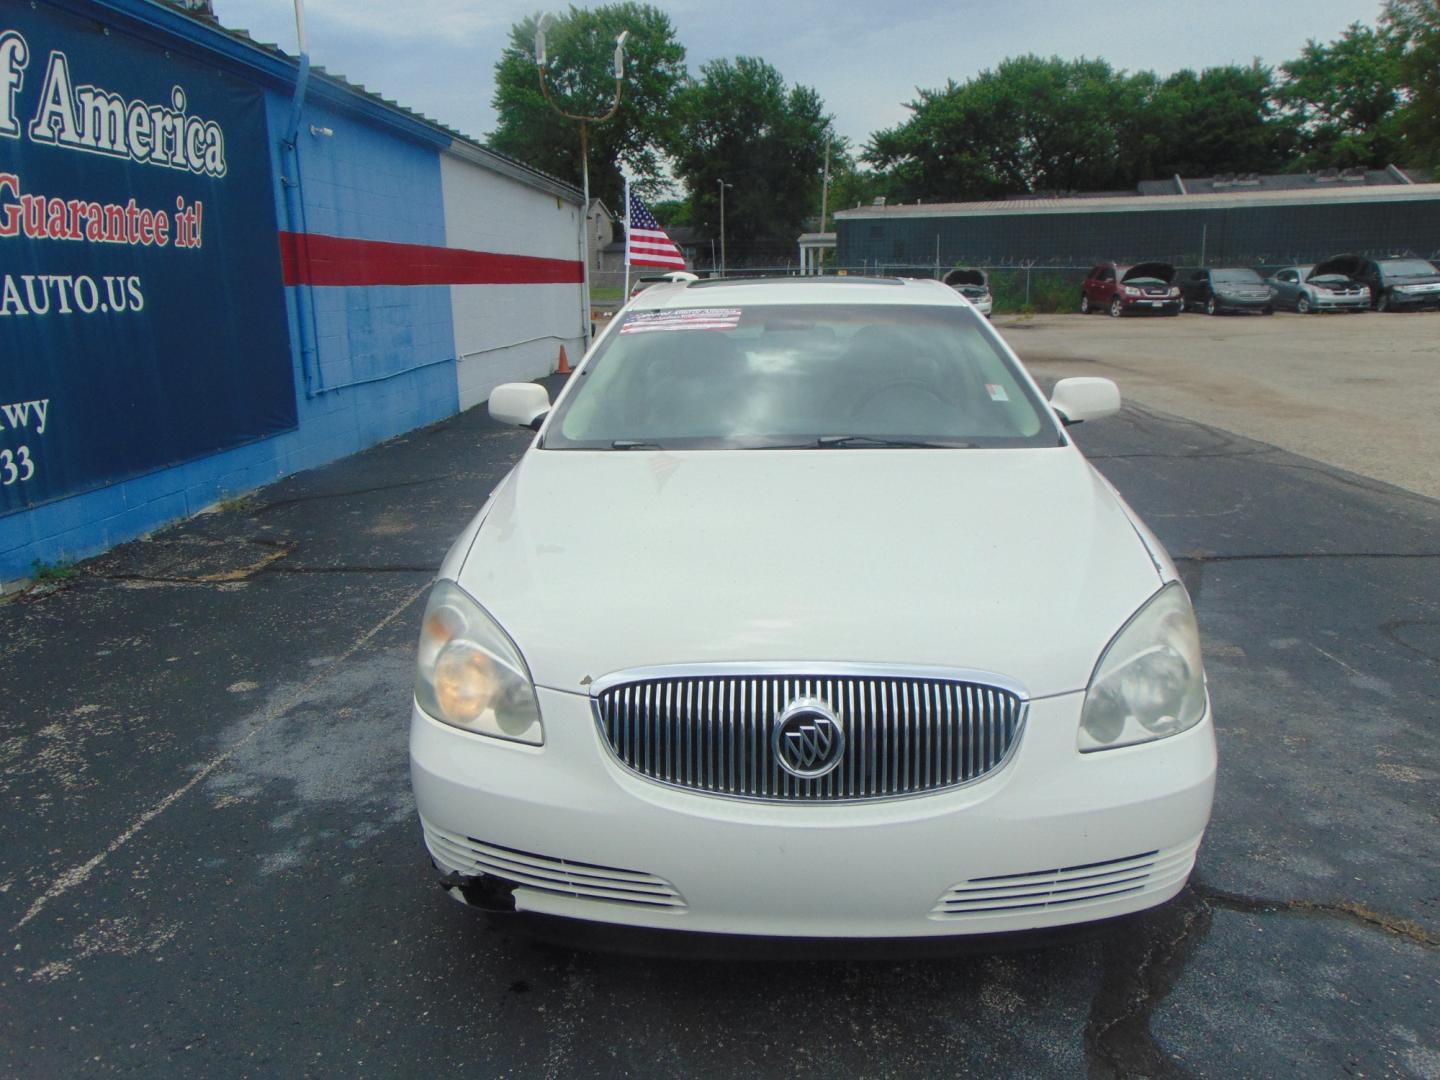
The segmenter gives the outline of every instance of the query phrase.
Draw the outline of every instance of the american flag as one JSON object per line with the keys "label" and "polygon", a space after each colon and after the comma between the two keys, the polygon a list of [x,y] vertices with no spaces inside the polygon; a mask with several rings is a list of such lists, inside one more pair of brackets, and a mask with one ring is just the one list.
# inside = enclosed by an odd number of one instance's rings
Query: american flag
{"label": "american flag", "polygon": [[662,267],[671,270],[685,270],[685,260],[683,254],[672,241],[651,212],[637,196],[630,194],[629,199],[629,219],[626,238],[626,265]]}

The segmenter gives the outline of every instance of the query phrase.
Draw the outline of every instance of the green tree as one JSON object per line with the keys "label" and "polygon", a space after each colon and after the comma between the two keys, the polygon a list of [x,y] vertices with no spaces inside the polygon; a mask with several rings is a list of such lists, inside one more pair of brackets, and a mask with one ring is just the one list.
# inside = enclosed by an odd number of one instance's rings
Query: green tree
{"label": "green tree", "polygon": [[1275,90],[1272,70],[1256,63],[1249,66],[1229,65],[1205,69],[1198,74],[1189,69],[1181,70],[1158,82],[1147,72],[1132,79],[1132,91],[1137,97],[1136,126],[1121,136],[1123,159],[1135,180],[1172,176],[1203,176],[1226,172],[1270,172],[1285,166],[1296,139],[1293,122],[1277,114],[1272,100]]}
{"label": "green tree", "polygon": [[886,172],[863,167],[849,150],[848,140],[838,139],[832,148],[828,205],[828,228],[835,229],[833,215],[836,211],[871,204],[876,197],[888,197],[894,194],[895,184]]}
{"label": "green tree", "polygon": [[719,182],[730,184],[725,193],[725,228],[732,264],[738,263],[746,246],[759,239],[792,243],[806,218],[818,216],[824,147],[836,137],[819,95],[811,87],[787,86],[778,70],[758,58],[739,57],[733,61],[724,58],[702,65],[700,78],[688,84],[677,96],[675,118],[669,150],[675,176],[683,182],[688,193],[691,222],[719,237]]}
{"label": "green tree", "polygon": [[[1397,158],[1401,150],[1400,111],[1403,102],[1406,34],[1387,22],[1374,29],[1357,22],[1351,25],[1340,38],[1326,45],[1310,39],[1299,57],[1281,66],[1283,76],[1274,97],[1298,125],[1302,155],[1298,163],[1303,168],[1340,167],[1382,167]],[[1426,4],[1418,2],[1408,7],[1423,8]]]}
{"label": "green tree", "polygon": [[692,224],[690,216],[690,206],[688,200],[682,199],[667,199],[650,202],[649,208],[659,222],[665,227],[688,226]]}
{"label": "green tree", "polygon": [[1153,84],[1153,75],[1136,79],[1116,71],[1104,60],[1045,58],[1029,55],[1008,59],[961,85],[951,81],[941,90],[925,90],[907,106],[913,115],[898,126],[875,133],[862,156],[873,165],[889,171],[901,197],[962,199],[990,197],[1013,192],[1088,190],[1130,186],[1134,182],[1122,135],[1134,127],[1136,116]]}
{"label": "green tree", "polygon": [[1105,60],[1013,57],[961,85],[952,81],[943,89],[921,91],[906,122],[873,135],[863,157],[887,172],[893,189],[904,198],[977,199],[1005,194],[1130,189],[1141,179],[1232,171],[1259,171],[1279,168],[1293,139],[1290,124],[1274,114],[1271,71],[1259,64],[1181,71],[1161,81],[1153,72],[1117,72]]}
{"label": "green tree", "polygon": [[[667,140],[674,98],[685,78],[685,50],[677,41],[669,17],[649,4],[626,2],[585,10],[573,6],[547,30],[547,79],[561,107],[574,114],[601,115],[608,109],[614,93],[613,51],[616,35],[629,30],[621,105],[612,120],[589,126],[591,194],[604,200],[617,214],[623,211],[622,165],[630,172],[640,193],[648,195],[664,186],[659,150]],[[578,123],[559,116],[543,96],[533,55],[537,17],[530,16],[512,25],[509,43],[496,65],[496,88],[492,103],[498,115],[498,126],[489,136],[489,144],[495,149],[579,186],[581,175]]]}
{"label": "green tree", "polygon": [[1436,179],[1440,179],[1440,4],[1435,0],[1388,0],[1382,18],[1382,26],[1401,41],[1398,67],[1406,98],[1397,118],[1397,125],[1405,142],[1401,150],[1402,160],[1409,164],[1432,167],[1436,170]]}

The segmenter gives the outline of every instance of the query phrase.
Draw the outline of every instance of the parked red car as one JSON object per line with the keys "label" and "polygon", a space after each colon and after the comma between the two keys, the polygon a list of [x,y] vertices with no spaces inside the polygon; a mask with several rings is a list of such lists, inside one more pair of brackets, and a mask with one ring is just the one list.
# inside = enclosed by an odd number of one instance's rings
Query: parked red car
{"label": "parked red car", "polygon": [[1152,262],[1130,265],[1107,262],[1093,267],[1083,284],[1079,311],[1085,314],[1101,310],[1116,318],[1125,314],[1146,312],[1179,315],[1183,306],[1180,289],[1174,285],[1176,270],[1171,264]]}

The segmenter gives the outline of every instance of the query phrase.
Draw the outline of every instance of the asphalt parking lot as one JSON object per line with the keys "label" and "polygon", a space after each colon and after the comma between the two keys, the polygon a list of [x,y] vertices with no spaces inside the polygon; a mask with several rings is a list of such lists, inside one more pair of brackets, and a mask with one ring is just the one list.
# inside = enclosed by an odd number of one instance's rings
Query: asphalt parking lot
{"label": "asphalt parking lot", "polygon": [[[679,962],[568,952],[501,934],[434,888],[410,801],[405,753],[413,644],[425,589],[448,543],[525,445],[526,433],[496,428],[479,409],[289,481],[80,566],[77,575],[0,604],[0,794],[0,906],[8,961],[0,970],[0,1074],[33,1077],[96,1075],[613,1075],[1440,1076],[1440,844],[1437,818],[1440,628],[1440,502],[1334,465],[1158,408],[1151,370],[1120,417],[1075,428],[1076,438],[1175,554],[1197,603],[1216,711],[1222,767],[1215,814],[1192,884],[1175,902],[1098,940],[1037,950],[907,962]],[[1208,320],[1083,321],[1075,336],[1136,332],[1129,353],[1110,335],[1101,360],[1119,365],[1122,390],[1161,329],[1227,336],[1214,351],[1239,354],[1252,331],[1297,320]],[[1043,375],[1068,324],[1011,336]]]}

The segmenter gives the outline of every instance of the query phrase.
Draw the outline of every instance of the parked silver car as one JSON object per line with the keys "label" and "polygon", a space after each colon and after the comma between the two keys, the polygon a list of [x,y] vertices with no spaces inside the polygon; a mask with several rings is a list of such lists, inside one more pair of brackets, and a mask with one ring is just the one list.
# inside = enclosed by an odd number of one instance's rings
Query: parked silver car
{"label": "parked silver car", "polygon": [[1333,260],[1314,265],[1309,264],[1289,266],[1276,271],[1267,281],[1275,291],[1275,305],[1280,308],[1297,311],[1302,314],[1334,310],[1365,311],[1371,307],[1371,294],[1368,287],[1350,277]]}
{"label": "parked silver car", "polygon": [[963,296],[983,315],[990,319],[993,309],[993,297],[989,287],[988,276],[985,271],[977,268],[962,268],[951,269],[943,278],[943,283],[952,288]]}

